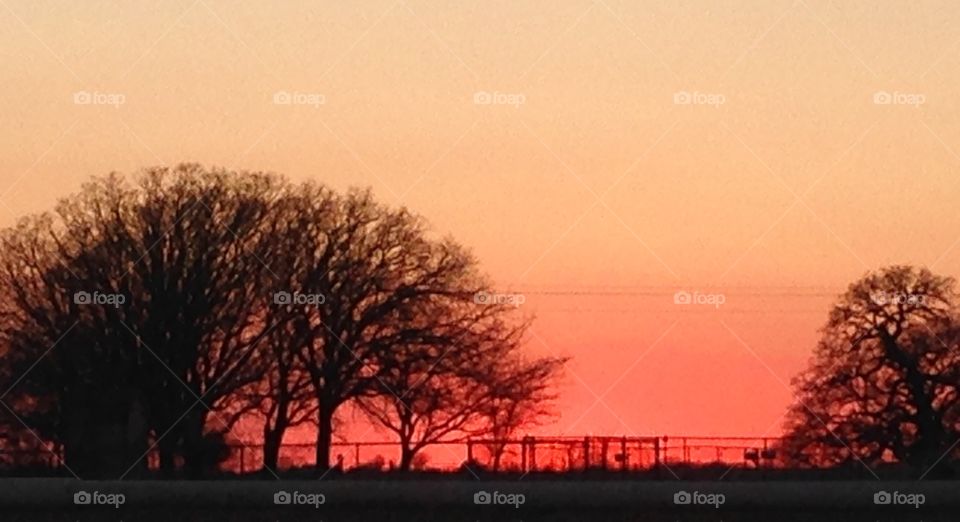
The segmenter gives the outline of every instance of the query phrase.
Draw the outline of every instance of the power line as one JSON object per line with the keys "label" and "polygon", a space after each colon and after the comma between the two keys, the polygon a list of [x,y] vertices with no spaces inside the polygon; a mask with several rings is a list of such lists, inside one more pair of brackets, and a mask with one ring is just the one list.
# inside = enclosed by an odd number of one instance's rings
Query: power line
{"label": "power line", "polygon": [[773,287],[709,287],[692,285],[682,286],[616,287],[605,287],[601,286],[572,288],[556,286],[552,289],[548,287],[538,287],[523,285],[510,286],[505,285],[496,287],[494,291],[511,292],[518,293],[529,296],[585,296],[608,297],[671,297],[679,291],[722,294],[726,296],[755,297],[788,297],[811,298],[836,298],[842,294],[843,290],[812,286],[806,287],[797,286]]}
{"label": "power line", "polygon": [[[526,295],[553,296],[572,296],[623,297],[655,297],[672,296],[679,290],[691,291],[686,288],[680,288],[670,291],[578,291],[574,290],[564,291],[520,291],[512,288],[508,290]],[[756,292],[752,293],[723,291],[718,290],[716,293],[728,296],[761,297],[800,297],[823,298],[836,298],[840,294],[823,292],[816,293],[786,292]],[[706,290],[698,290],[702,293],[713,293]]]}

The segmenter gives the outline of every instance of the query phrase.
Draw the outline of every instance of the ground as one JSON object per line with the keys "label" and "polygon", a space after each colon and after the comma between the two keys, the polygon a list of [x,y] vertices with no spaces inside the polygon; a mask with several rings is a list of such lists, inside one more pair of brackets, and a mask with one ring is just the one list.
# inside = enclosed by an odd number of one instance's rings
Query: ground
{"label": "ground", "polygon": [[[664,522],[766,522],[771,521],[822,522],[845,521],[896,522],[956,521],[960,500],[960,483],[952,481],[908,482],[848,481],[818,482],[796,481],[762,482],[732,482],[552,480],[514,481],[423,480],[245,481],[151,481],[97,482],[47,478],[43,479],[0,479],[0,520],[14,522],[104,521],[145,522],[255,522],[348,521],[491,522],[510,521],[557,522],[593,520]],[[901,500],[923,495],[922,506],[875,505],[874,496],[880,491],[896,492]],[[98,495],[100,501],[124,499],[118,507],[75,505],[74,498],[80,492]],[[718,506],[675,505],[674,497],[682,492],[693,494],[701,501],[722,499]],[[275,505],[276,495],[293,494],[301,502],[323,500],[314,507]],[[492,498],[515,505],[476,505],[476,498]]]}

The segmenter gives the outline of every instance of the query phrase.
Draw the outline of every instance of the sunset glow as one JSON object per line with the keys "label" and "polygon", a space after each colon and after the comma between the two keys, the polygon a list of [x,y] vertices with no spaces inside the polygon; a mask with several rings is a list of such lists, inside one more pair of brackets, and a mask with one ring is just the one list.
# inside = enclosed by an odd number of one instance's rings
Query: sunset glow
{"label": "sunset glow", "polygon": [[[8,0],[0,3],[0,148],[0,225],[10,226],[21,216],[50,209],[92,176],[188,161],[233,169],[278,172],[296,181],[313,180],[336,188],[371,187],[378,200],[422,215],[436,236],[449,236],[468,248],[501,293],[523,296],[518,311],[535,318],[525,344],[531,354],[569,356],[556,419],[537,429],[542,434],[777,436],[793,394],[789,383],[810,358],[831,305],[851,281],[876,268],[901,262],[960,277],[960,59],[958,2],[759,1],[749,9],[723,2],[668,2],[655,6],[617,0],[446,2],[374,0],[306,5],[181,0],[150,5],[88,1],[75,4]],[[384,435],[354,424],[342,436],[382,441]]]}

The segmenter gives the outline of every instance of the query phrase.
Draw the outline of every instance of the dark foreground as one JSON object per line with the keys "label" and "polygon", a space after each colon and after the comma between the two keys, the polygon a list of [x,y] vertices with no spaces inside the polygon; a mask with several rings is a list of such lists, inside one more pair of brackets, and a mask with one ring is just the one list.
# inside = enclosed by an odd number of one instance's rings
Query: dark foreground
{"label": "dark foreground", "polygon": [[167,511],[126,510],[121,513],[105,512],[84,512],[18,511],[2,514],[3,521],[46,522],[98,522],[105,521],[128,522],[228,522],[328,522],[333,521],[356,522],[538,522],[582,522],[603,521],[626,522],[803,522],[954,522],[958,520],[956,512],[921,513],[883,513],[876,511],[778,511],[768,510],[748,512],[724,511],[717,513],[679,513],[675,511],[640,510],[622,510],[618,511],[598,510],[564,511],[540,510],[518,514],[507,512],[482,514],[463,510],[434,510],[427,508],[414,510],[369,508],[370,509],[333,510],[323,513],[270,510],[248,511],[215,510]]}
{"label": "dark foreground", "polygon": [[196,522],[229,521],[244,522],[357,521],[485,522],[490,521],[560,522],[601,520],[666,522],[799,521],[931,522],[960,520],[960,484],[953,482],[718,482],[554,481],[324,481],[163,482],[159,481],[96,482],[58,479],[0,479],[0,521],[50,522],[55,521]]}

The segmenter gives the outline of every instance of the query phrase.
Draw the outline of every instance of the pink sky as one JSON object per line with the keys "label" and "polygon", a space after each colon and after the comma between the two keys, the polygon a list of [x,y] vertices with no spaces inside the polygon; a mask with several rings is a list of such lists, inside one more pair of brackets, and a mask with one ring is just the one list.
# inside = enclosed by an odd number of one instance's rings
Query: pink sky
{"label": "pink sky", "polygon": [[[960,92],[959,4],[955,2],[873,2],[775,1],[758,3],[668,2],[659,7],[614,0],[495,2],[441,5],[423,0],[362,1],[312,7],[215,1],[43,3],[6,0],[0,8],[0,158],[0,224],[49,207],[91,175],[183,161],[282,172],[295,179],[317,179],[334,187],[371,186],[382,201],[407,206],[470,248],[500,288],[527,296],[521,312],[537,315],[528,349],[574,357],[562,390],[561,415],[544,433],[775,435],[791,394],[786,385],[807,359],[834,295],[867,270],[893,263],[923,264],[943,274],[960,275]],[[677,290],[725,295],[722,307],[673,304]],[[77,92],[118,102],[114,105],[74,102]],[[277,92],[297,97],[293,104],[275,104]],[[495,103],[475,103],[479,91]]]}

